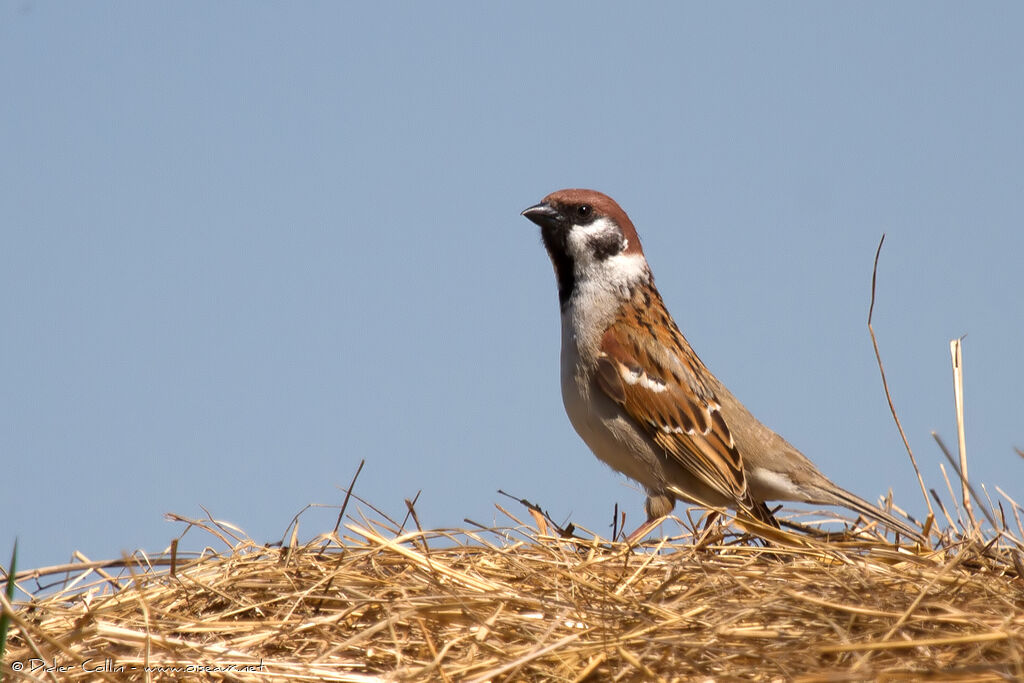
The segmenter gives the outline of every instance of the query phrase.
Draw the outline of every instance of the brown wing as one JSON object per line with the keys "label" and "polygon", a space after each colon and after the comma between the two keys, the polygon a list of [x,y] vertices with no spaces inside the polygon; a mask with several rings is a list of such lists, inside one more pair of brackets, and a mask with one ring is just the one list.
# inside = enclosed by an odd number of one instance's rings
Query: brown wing
{"label": "brown wing", "polygon": [[614,400],[621,404],[627,412],[667,454],[677,459],[686,469],[711,488],[742,507],[751,509],[742,459],[712,391],[701,378],[707,371],[668,316],[660,299],[646,295],[645,306],[631,306],[603,335],[598,370],[599,385]]}

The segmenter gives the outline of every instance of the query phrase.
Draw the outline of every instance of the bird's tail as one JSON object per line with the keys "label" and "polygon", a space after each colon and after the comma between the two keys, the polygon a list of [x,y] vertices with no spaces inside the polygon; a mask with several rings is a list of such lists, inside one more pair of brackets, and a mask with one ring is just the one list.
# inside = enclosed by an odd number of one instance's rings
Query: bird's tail
{"label": "bird's tail", "polygon": [[915,529],[906,522],[896,517],[890,513],[843,489],[836,487],[828,492],[835,499],[822,501],[821,503],[838,505],[855,511],[869,518],[888,526],[892,531],[898,532],[918,542],[925,543],[926,540],[920,531]]}

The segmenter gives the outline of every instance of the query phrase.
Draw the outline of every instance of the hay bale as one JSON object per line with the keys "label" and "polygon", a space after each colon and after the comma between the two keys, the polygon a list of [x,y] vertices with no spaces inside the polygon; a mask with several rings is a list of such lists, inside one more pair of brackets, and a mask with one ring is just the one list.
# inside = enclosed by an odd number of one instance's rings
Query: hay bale
{"label": "hay bale", "polygon": [[793,533],[768,547],[721,526],[695,527],[676,537],[634,549],[578,530],[572,539],[549,534],[550,526],[537,514],[540,530],[517,521],[511,527],[410,532],[388,519],[349,519],[344,536],[330,532],[303,546],[264,547],[224,523],[189,519],[227,547],[186,556],[173,547],[156,557],[139,553],[114,561],[77,563],[18,574],[22,592],[60,576],[59,586],[17,603],[3,671],[8,680],[165,680],[189,678],[241,681],[333,681],[690,680],[694,679],[811,680],[958,678],[966,680],[1024,679],[1024,581],[1020,577],[1019,540],[1005,531],[987,541],[979,534],[933,533],[934,548],[897,546],[865,533],[832,542]]}

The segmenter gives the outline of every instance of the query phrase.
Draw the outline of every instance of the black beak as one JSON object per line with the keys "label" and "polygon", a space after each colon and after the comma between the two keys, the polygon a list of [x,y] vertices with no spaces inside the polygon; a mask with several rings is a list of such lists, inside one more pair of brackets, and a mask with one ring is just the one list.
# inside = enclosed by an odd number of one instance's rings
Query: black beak
{"label": "black beak", "polygon": [[565,218],[563,214],[553,207],[546,203],[540,203],[523,210],[521,215],[527,218],[534,223],[542,228],[553,228],[557,227],[565,222]]}

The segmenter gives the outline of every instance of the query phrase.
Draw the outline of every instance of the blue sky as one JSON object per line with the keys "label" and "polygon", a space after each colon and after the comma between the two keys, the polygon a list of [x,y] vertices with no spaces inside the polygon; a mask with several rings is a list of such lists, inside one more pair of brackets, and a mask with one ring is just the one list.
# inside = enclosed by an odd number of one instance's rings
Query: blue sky
{"label": "blue sky", "polygon": [[[637,226],[665,300],[698,353],[756,415],[799,447],[838,483],[872,500],[892,486],[898,501],[919,516],[926,509],[885,401],[866,326],[873,252],[884,231],[875,322],[893,396],[928,484],[944,493],[933,429],[955,444],[948,341],[964,334],[971,477],[1024,499],[1024,462],[1012,449],[1024,445],[1022,258],[1024,251],[1024,8],[1015,3],[787,4],[579,3],[55,3],[20,0],[0,4],[0,382],[0,447],[4,476],[0,551],[20,536],[23,568],[62,562],[76,549],[96,559],[140,547],[157,552],[182,530],[162,514],[203,515],[201,505],[265,542],[279,539],[293,515],[307,503],[337,504],[360,459],[367,461],[356,492],[396,515],[418,490],[421,522],[435,527],[494,521],[498,487],[540,503],[555,516],[605,532],[616,501],[638,523],[644,497],[589,454],[563,415],[557,380],[559,327],[554,279],[535,227],[518,214],[555,188],[589,186],[618,198]],[[330,529],[337,511],[318,510],[302,517],[303,536]]]}

